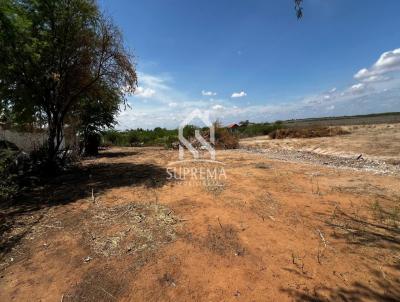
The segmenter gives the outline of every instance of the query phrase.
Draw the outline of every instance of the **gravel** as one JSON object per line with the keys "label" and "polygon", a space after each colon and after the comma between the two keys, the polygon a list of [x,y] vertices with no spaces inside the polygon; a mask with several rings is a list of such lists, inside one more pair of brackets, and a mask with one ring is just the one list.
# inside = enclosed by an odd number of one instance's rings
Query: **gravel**
{"label": "gravel", "polygon": [[292,162],[308,163],[330,167],[369,172],[382,175],[395,175],[400,176],[400,165],[394,165],[381,160],[373,160],[365,158],[356,159],[358,158],[324,155],[306,151],[302,151],[273,148],[259,148],[249,147],[247,148],[238,149],[238,151],[256,154],[262,154],[271,159],[274,159]]}

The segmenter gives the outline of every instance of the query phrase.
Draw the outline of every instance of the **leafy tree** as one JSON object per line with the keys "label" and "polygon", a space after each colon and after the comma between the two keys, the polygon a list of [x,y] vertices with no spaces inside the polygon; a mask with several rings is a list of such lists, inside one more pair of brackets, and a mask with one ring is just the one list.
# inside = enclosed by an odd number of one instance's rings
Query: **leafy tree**
{"label": "leafy tree", "polygon": [[82,98],[71,111],[71,114],[67,117],[66,122],[68,124],[78,131],[82,139],[81,144],[81,149],[80,151],[85,153],[85,155],[96,155],[98,152],[98,147],[100,144],[100,133],[108,128],[112,128],[116,123],[115,117],[119,109],[120,99],[113,93],[108,92],[106,87],[99,87],[99,88],[92,98]]}
{"label": "leafy tree", "polygon": [[249,120],[244,120],[246,121],[241,121],[239,124],[239,126],[243,127],[247,127],[249,124]]}
{"label": "leafy tree", "polygon": [[75,121],[84,132],[110,125],[114,122],[114,116],[121,102],[125,102],[124,93],[128,91],[133,92],[138,81],[132,59],[124,47],[120,31],[100,11],[95,0],[0,0],[0,109],[3,114],[16,123],[33,123],[38,126],[48,127],[47,153],[49,162],[54,160],[60,148],[63,138],[64,123]]}
{"label": "leafy tree", "polygon": [[303,0],[294,0],[295,4],[295,9],[297,18],[299,19],[303,17],[303,8],[302,6]]}
{"label": "leafy tree", "polygon": [[195,135],[195,130],[198,129],[196,126],[192,125],[186,125],[183,129],[183,135],[186,139],[193,138]]}

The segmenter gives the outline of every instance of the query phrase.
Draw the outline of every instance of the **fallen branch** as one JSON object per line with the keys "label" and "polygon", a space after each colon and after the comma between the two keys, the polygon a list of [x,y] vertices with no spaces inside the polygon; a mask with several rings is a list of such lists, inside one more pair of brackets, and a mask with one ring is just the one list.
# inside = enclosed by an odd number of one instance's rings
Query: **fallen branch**
{"label": "fallen branch", "polygon": [[63,227],[57,226],[47,225],[43,225],[44,227],[51,228],[63,229]]}
{"label": "fallen branch", "polygon": [[319,229],[316,229],[319,234],[319,235],[321,239],[324,244],[325,248],[327,247],[327,244],[323,234]]}
{"label": "fallen branch", "polygon": [[92,187],[92,193],[91,191],[92,195],[92,200],[94,204],[95,202],[94,190]]}
{"label": "fallen branch", "polygon": [[220,225],[221,230],[223,230],[222,224],[221,223],[219,217],[217,217],[219,225]]}

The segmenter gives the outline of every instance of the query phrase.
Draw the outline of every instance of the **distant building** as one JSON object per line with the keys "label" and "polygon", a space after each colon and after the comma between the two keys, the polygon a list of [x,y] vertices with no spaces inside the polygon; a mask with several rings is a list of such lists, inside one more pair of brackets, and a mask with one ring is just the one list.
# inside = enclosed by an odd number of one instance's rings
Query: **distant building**
{"label": "distant building", "polygon": [[231,124],[227,126],[227,129],[232,132],[236,132],[237,130],[240,126],[238,124],[234,123],[235,124]]}
{"label": "distant building", "polygon": [[227,128],[232,129],[236,129],[240,126],[238,124],[234,123],[235,124],[231,124],[227,126]]}

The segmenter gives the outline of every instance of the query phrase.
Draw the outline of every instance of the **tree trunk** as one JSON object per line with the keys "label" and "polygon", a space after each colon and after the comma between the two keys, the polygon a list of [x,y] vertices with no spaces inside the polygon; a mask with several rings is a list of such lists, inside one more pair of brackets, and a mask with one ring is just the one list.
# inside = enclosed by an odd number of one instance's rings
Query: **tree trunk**
{"label": "tree trunk", "polygon": [[49,163],[53,163],[55,159],[57,151],[56,148],[55,140],[56,138],[56,129],[54,126],[54,125],[49,124],[48,140],[47,145],[48,143],[47,150],[47,155],[48,159],[47,159]]}
{"label": "tree trunk", "polygon": [[51,122],[49,122],[48,143],[48,147],[47,154],[49,164],[55,164],[58,152],[60,151],[61,144],[63,140],[63,124],[61,121],[55,120],[51,120]]}

